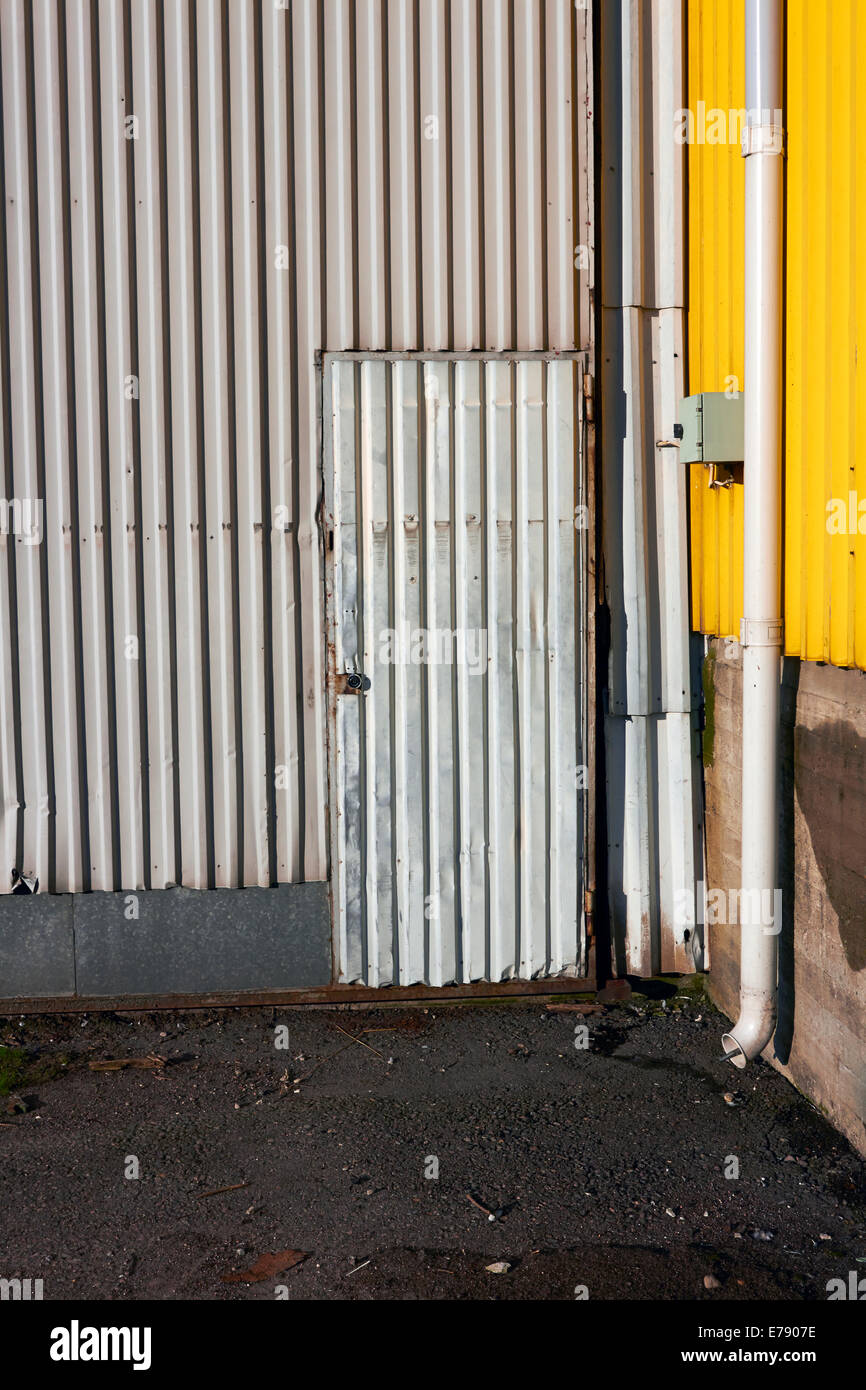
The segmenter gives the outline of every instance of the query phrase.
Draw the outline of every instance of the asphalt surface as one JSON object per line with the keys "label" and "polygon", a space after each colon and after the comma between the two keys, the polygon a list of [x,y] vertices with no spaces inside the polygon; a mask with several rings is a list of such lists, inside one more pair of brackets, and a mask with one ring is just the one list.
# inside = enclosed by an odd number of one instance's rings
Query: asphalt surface
{"label": "asphalt surface", "polygon": [[[671,985],[669,998],[620,1005],[590,1016],[548,1010],[542,1001],[377,1010],[225,1010],[0,1019],[0,1043],[25,1050],[15,1087],[0,1102],[0,1278],[41,1278],[47,1299],[576,1299],[827,1299],[827,1280],[866,1272],[866,1166],[811,1105],[764,1063],[739,1074],[719,1058],[723,1021],[700,993],[683,996]],[[257,1282],[248,1277],[261,1256],[303,1251],[306,1258]],[[93,1061],[152,1057],[154,1069],[93,1070]],[[275,1046],[278,1024],[288,1027],[288,1050]]]}

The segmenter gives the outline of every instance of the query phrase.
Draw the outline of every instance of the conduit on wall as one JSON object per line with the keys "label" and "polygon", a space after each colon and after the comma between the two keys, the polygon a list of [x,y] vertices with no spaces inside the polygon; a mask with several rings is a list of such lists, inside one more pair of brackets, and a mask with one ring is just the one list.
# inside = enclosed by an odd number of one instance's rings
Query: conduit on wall
{"label": "conduit on wall", "polygon": [[698,757],[696,662],[692,662],[688,596],[687,483],[675,449],[657,447],[657,441],[670,439],[683,391],[684,272],[684,150],[674,139],[676,113],[683,105],[683,6],[680,0],[612,0],[602,6],[602,223],[606,231],[602,264],[602,432],[605,590],[610,610],[611,640],[606,737],[610,908],[616,970],[648,976],[658,971],[690,971],[707,963],[701,926],[701,777]]}

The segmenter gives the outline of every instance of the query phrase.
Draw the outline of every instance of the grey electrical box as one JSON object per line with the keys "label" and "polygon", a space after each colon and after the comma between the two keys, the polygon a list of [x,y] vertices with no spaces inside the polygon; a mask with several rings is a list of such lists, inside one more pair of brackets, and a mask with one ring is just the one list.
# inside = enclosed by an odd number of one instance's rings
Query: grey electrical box
{"label": "grey electrical box", "polygon": [[687,397],[680,402],[679,422],[682,430],[679,452],[680,462],[684,464],[698,462],[710,464],[743,462],[744,456],[744,398],[742,392],[733,397],[721,392],[706,392]]}

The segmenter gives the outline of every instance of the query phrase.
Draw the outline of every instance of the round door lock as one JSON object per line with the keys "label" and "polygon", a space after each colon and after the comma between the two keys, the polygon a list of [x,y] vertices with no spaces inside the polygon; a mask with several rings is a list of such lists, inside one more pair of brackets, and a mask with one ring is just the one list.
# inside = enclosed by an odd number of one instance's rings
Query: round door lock
{"label": "round door lock", "polygon": [[363,678],[360,674],[352,672],[347,675],[346,684],[348,689],[355,691],[359,691],[363,689],[364,683]]}

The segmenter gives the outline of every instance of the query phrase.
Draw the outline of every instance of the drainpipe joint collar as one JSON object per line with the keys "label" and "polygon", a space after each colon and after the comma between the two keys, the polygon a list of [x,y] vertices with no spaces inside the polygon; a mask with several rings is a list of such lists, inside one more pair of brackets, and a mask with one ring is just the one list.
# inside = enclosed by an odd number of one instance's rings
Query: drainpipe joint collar
{"label": "drainpipe joint collar", "polygon": [[781,620],[762,621],[742,618],[740,629],[740,645],[744,647],[781,647],[783,639],[783,624]]}
{"label": "drainpipe joint collar", "polygon": [[752,155],[765,154],[783,156],[785,146],[785,129],[781,124],[775,123],[758,125],[749,125],[744,128],[741,141],[741,152],[744,159]]}

